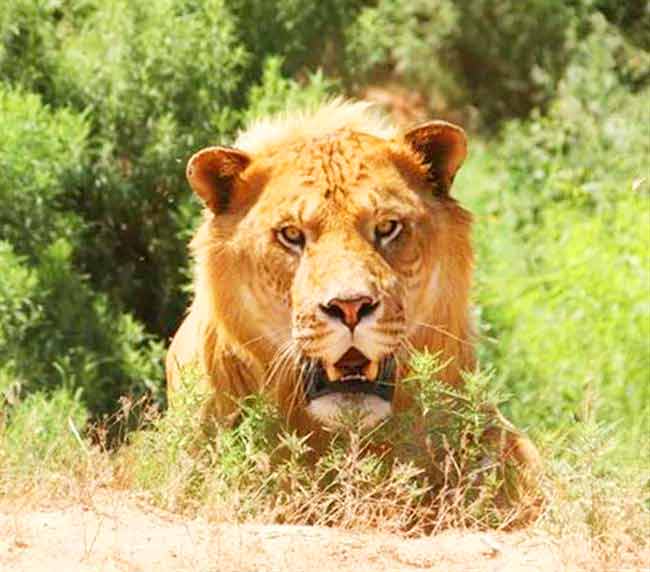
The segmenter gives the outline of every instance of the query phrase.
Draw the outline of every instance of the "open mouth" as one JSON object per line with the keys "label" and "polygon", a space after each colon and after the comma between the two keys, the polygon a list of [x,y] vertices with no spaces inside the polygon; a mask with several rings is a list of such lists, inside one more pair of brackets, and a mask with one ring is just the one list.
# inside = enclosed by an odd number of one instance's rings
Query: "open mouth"
{"label": "open mouth", "polygon": [[360,351],[353,347],[349,349],[340,360],[333,365],[325,365],[319,360],[309,360],[304,364],[302,376],[307,403],[324,396],[334,394],[363,394],[376,396],[388,402],[392,400],[394,390],[396,367],[395,359],[392,355],[371,363]]}

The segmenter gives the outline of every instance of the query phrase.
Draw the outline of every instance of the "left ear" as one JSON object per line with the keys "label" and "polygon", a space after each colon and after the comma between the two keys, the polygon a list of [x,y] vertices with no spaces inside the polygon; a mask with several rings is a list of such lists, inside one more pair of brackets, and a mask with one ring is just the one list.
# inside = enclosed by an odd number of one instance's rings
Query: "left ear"
{"label": "left ear", "polygon": [[189,161],[186,170],[186,176],[190,185],[195,193],[203,202],[206,206],[216,214],[222,214],[232,207],[235,184],[241,175],[251,162],[251,158],[246,153],[232,148],[219,146],[202,149],[193,155]]}
{"label": "left ear", "polygon": [[441,120],[434,120],[418,126],[408,131],[404,136],[404,141],[420,155],[428,168],[430,177],[435,184],[437,194],[448,194],[453,182],[456,173],[462,164],[467,154],[467,141],[464,130],[458,126]]}

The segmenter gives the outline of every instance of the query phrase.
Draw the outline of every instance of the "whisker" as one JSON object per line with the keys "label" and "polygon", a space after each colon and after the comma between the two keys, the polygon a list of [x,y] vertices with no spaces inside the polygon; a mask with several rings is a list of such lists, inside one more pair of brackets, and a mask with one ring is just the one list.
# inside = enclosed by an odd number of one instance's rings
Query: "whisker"
{"label": "whisker", "polygon": [[242,347],[245,347],[249,345],[259,341],[265,339],[272,342],[276,341],[275,336],[281,332],[285,331],[285,328],[279,328],[271,331],[270,333],[261,335],[248,340],[242,344]]}
{"label": "whisker", "polygon": [[320,338],[322,336],[319,334],[314,334],[302,335],[298,334],[293,336],[295,340],[304,341],[309,341]]}
{"label": "whisker", "polygon": [[270,361],[269,364],[263,385],[264,388],[268,387],[276,375],[285,365],[293,355],[294,349],[294,341],[290,339],[279,347]]}
{"label": "whisker", "polygon": [[422,322],[415,322],[418,326],[427,328],[431,329],[448,337],[456,341],[469,346],[473,348],[473,344],[453,334],[441,326],[437,325],[430,324]]}
{"label": "whisker", "polygon": [[409,362],[412,356],[416,351],[416,349],[410,340],[405,336],[401,336],[399,342],[399,348],[404,351],[400,352],[396,352],[394,356],[397,363],[398,371],[402,371],[407,368]]}
{"label": "whisker", "polygon": [[294,384],[292,393],[289,401],[288,410],[290,416],[297,404],[300,394],[302,390],[302,386],[301,382],[303,378],[306,365],[304,362],[301,366],[299,374],[298,373],[297,383]]}

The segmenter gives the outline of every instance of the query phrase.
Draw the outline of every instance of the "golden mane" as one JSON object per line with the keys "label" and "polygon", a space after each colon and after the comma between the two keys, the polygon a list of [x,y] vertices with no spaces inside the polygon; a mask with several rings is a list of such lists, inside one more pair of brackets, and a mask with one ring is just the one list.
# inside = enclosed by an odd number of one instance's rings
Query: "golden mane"
{"label": "golden mane", "polygon": [[335,98],[315,108],[291,113],[282,113],[255,122],[238,135],[234,146],[253,155],[257,155],[282,146],[288,146],[299,141],[319,138],[343,129],[363,133],[387,140],[395,137],[397,131],[373,103],[361,101],[351,101],[340,98]]}

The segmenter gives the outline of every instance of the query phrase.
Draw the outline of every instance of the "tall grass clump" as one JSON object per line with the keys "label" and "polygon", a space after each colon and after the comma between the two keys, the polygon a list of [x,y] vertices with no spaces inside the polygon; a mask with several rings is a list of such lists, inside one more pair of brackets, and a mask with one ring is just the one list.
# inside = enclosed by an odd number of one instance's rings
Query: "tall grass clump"
{"label": "tall grass clump", "polygon": [[156,417],[150,427],[135,434],[123,454],[127,476],[156,502],[168,508],[201,512],[217,520],[280,522],[296,524],[315,524],[361,529],[377,529],[416,533],[451,526],[510,526],[522,516],[510,497],[509,471],[517,469],[499,456],[498,442],[485,436],[503,423],[495,413],[497,402],[489,386],[489,376],[478,373],[468,377],[466,389],[453,390],[435,380],[439,367],[435,356],[425,354],[414,357],[414,375],[404,383],[414,384],[417,397],[413,410],[370,431],[360,431],[354,419],[342,419],[344,429],[334,434],[323,451],[312,448],[309,437],[293,434],[272,404],[262,396],[253,396],[241,403],[241,413],[232,426],[218,426],[207,432],[202,423],[203,398],[189,372],[180,399],[165,417]]}
{"label": "tall grass clump", "polygon": [[548,466],[547,506],[536,526],[565,542],[567,552],[578,547],[578,553],[568,554],[575,561],[595,559],[619,570],[626,564],[631,568],[647,560],[650,543],[646,533],[650,528],[650,491],[646,472],[628,461],[625,465],[611,463],[611,454],[618,446],[617,428],[599,421],[587,405],[583,412],[583,420],[579,428],[559,439],[554,448],[547,448]]}
{"label": "tall grass clump", "polygon": [[9,395],[0,401],[0,495],[7,497],[44,497],[52,495],[65,497],[72,490],[76,488],[78,480],[83,480],[91,473],[89,459],[90,445],[84,436],[88,419],[88,411],[79,398],[80,389],[75,392],[62,386],[51,393],[37,392],[20,401],[16,395]]}

